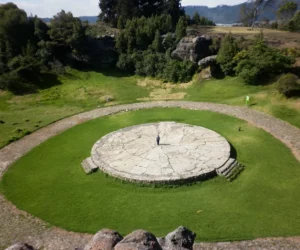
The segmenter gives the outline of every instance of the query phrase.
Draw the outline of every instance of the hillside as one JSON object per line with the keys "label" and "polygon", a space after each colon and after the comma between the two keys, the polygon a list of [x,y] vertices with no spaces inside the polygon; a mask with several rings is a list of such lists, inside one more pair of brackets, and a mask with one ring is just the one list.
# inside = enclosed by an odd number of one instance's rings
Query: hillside
{"label": "hillside", "polygon": [[[209,19],[215,22],[215,23],[226,24],[236,23],[239,22],[240,16],[240,8],[242,4],[241,4],[230,6],[226,5],[222,5],[212,8],[210,8],[206,6],[184,6],[187,15],[193,16],[196,11],[200,16],[204,16]],[[276,18],[276,10],[280,4],[281,0],[276,0],[276,2],[273,6],[266,10],[264,14],[260,17],[262,18],[260,19],[267,18],[270,20],[275,20]],[[294,2],[298,3],[299,8],[300,6],[300,0],[294,0]]]}
{"label": "hillside", "polygon": [[[220,5],[216,7],[210,8],[206,6],[184,6],[185,11],[187,15],[193,16],[196,11],[199,15],[208,18],[216,23],[223,24],[230,24],[239,22],[240,16],[240,10],[241,4],[237,5],[231,5],[233,6],[225,5]],[[270,20],[276,20],[276,10],[282,0],[277,0],[274,6],[267,10],[265,12],[260,18],[267,18]],[[93,24],[97,22],[98,18],[97,16],[80,16],[81,21],[88,21]],[[42,18],[42,20],[46,22],[50,22],[51,18]],[[300,8],[300,0],[295,0],[298,4]]]}

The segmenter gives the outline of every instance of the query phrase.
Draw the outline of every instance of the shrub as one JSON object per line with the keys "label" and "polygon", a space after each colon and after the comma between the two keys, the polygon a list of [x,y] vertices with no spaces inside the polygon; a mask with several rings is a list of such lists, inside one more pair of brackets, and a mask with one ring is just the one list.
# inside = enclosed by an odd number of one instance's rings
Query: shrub
{"label": "shrub", "polygon": [[288,97],[290,97],[295,96],[300,94],[300,81],[298,77],[296,75],[289,73],[290,74],[285,74],[280,77],[276,85],[277,90],[281,93]]}
{"label": "shrub", "polygon": [[238,75],[248,84],[256,84],[267,77],[281,73],[286,69],[290,67],[294,62],[294,58],[290,56],[285,55],[281,50],[273,48],[268,47],[264,42],[260,40],[256,44],[252,46],[246,51],[241,52],[236,56],[234,61],[237,63],[235,70]]}
{"label": "shrub", "polygon": [[217,56],[217,63],[221,65],[220,66],[225,75],[230,75],[234,73],[234,68],[236,65],[235,61],[233,59],[238,52],[239,51],[237,43],[233,36],[229,32],[224,38],[221,43],[221,46]]}

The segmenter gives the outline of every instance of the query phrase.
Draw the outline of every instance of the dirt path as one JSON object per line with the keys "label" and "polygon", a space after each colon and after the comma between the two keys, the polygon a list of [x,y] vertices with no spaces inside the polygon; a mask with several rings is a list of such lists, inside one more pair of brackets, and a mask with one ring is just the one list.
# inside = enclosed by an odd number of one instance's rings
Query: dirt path
{"label": "dirt path", "polygon": [[[245,107],[241,107],[210,103],[171,101],[169,102],[160,102],[138,103],[97,109],[69,117],[41,129],[7,146],[0,150],[0,179],[11,164],[41,143],[58,134],[72,127],[92,119],[120,112],[159,107],[178,107],[186,109],[201,110],[216,112],[236,117],[247,121],[254,125],[263,129],[268,132],[281,141],[289,148],[300,162],[300,129],[271,116]],[[0,195],[0,250],[16,242],[22,241],[31,244],[36,248],[51,249],[72,249],[84,245],[90,239],[91,235],[68,232],[57,228],[50,227],[42,221],[28,214],[17,209]],[[287,238],[262,239],[232,243],[202,243],[194,249],[227,249],[300,249],[300,237]]]}

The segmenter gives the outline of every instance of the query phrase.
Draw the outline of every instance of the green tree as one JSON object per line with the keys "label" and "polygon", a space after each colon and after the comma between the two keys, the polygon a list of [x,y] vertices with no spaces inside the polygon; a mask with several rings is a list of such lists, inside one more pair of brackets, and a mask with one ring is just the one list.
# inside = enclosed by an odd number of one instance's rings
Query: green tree
{"label": "green tree", "polygon": [[246,51],[243,51],[242,55],[239,59],[235,58],[238,63],[235,69],[237,74],[248,84],[258,84],[264,79],[270,78],[271,76],[282,73],[282,72],[290,67],[295,62],[294,58],[285,55],[278,49],[272,48],[267,46],[264,41],[257,40],[257,42]]}
{"label": "green tree", "polygon": [[184,15],[184,10],[181,5],[181,0],[166,0],[164,6],[164,13],[171,16],[172,18],[172,22],[174,28],[182,15],[183,17]]}
{"label": "green tree", "polygon": [[250,0],[245,3],[241,5],[240,12],[240,21],[249,26],[253,29],[255,24],[255,23],[264,11],[270,6],[277,1],[275,0]]}
{"label": "green tree", "polygon": [[300,31],[300,11],[297,11],[292,20],[289,22],[288,27],[289,31],[296,32],[296,31]]}
{"label": "green tree", "polygon": [[176,36],[176,40],[178,41],[183,38],[183,37],[187,35],[186,34],[187,24],[185,19],[182,15],[182,17],[180,17],[178,22],[176,26],[176,32],[175,30]]}
{"label": "green tree", "polygon": [[118,22],[117,27],[119,29],[124,29],[125,27],[125,23],[126,25],[125,20],[122,15],[118,18]]}
{"label": "green tree", "polygon": [[298,77],[298,76],[295,75],[290,73],[289,74],[285,74],[280,77],[276,85],[276,89],[282,94],[283,94],[288,97],[290,97],[300,95],[300,81]]}
{"label": "green tree", "polygon": [[152,49],[153,47],[154,51],[158,52],[162,52],[163,50],[161,35],[159,31],[160,30],[156,30],[155,37],[152,44]]}
{"label": "green tree", "polygon": [[99,7],[101,10],[101,14],[100,12],[99,18],[105,22],[115,25],[117,24],[117,11],[116,9],[118,0],[100,0],[99,3]]}
{"label": "green tree", "polygon": [[199,12],[195,12],[193,16],[193,21],[195,24],[199,24],[200,22],[200,17],[198,13]]}
{"label": "green tree", "polygon": [[221,65],[220,66],[225,75],[230,75],[234,73],[234,67],[236,66],[236,62],[233,59],[238,52],[239,52],[238,45],[231,33],[228,33],[224,38],[221,43],[221,46],[219,51],[217,55],[217,63]]}
{"label": "green tree", "polygon": [[48,33],[51,39],[51,45],[53,49],[54,54],[57,58],[61,58],[65,57],[68,53],[79,54],[82,47],[82,44],[85,38],[85,31],[83,26],[79,18],[75,18],[70,12],[66,13],[63,9],[61,12],[54,16],[50,23],[50,29]]}
{"label": "green tree", "polygon": [[279,19],[283,22],[283,25],[287,25],[288,23],[293,17],[297,10],[297,3],[290,1],[284,1],[282,5],[279,8],[277,12],[277,15]]}
{"label": "green tree", "polygon": [[22,48],[25,46],[30,35],[29,31],[30,31],[27,15],[24,11],[19,9],[16,5],[12,3],[0,5],[0,39],[6,43],[6,51],[8,59],[12,58],[12,57],[16,56],[22,52]]}

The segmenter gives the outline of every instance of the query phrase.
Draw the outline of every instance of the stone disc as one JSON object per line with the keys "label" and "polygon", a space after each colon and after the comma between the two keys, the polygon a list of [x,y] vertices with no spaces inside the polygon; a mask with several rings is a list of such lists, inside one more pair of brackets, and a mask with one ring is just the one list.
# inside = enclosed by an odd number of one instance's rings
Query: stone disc
{"label": "stone disc", "polygon": [[[211,130],[202,127],[172,122],[160,122],[129,127],[113,132],[103,137],[93,146],[92,153],[92,159],[95,165],[99,167],[102,171],[112,176],[130,181],[148,183],[175,183],[180,181],[200,179],[211,176],[219,168],[227,162],[230,156],[230,146],[226,139],[217,133]],[[158,134],[160,137],[160,145],[157,145],[156,140]]]}

